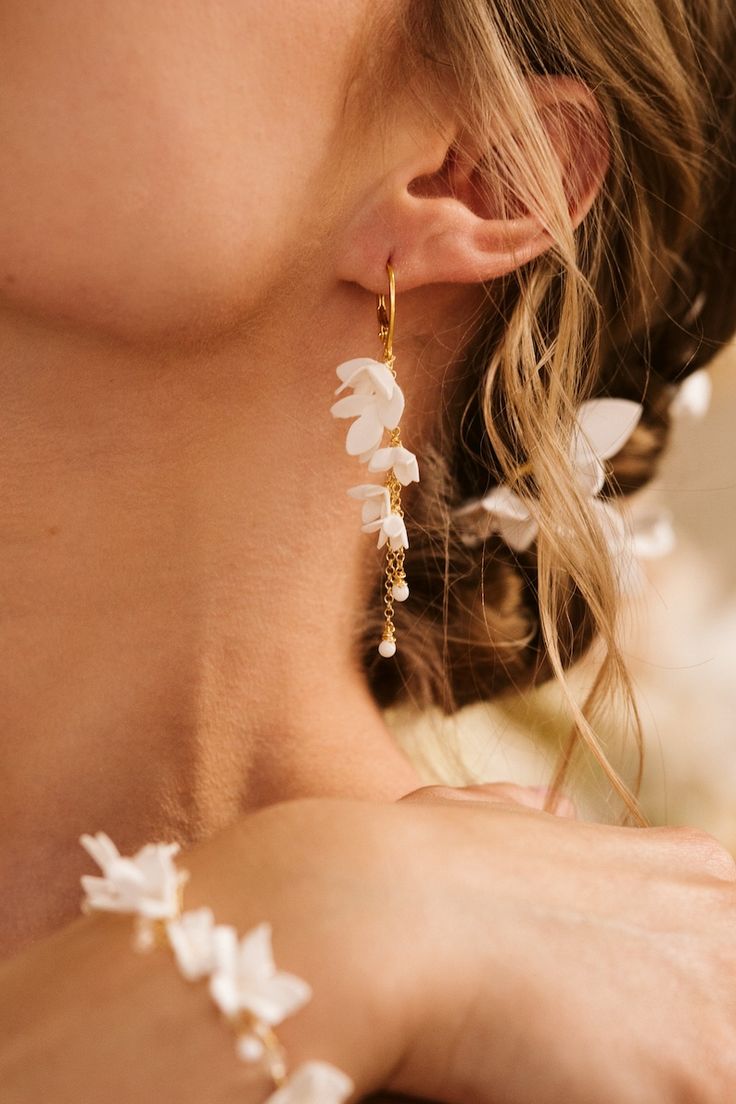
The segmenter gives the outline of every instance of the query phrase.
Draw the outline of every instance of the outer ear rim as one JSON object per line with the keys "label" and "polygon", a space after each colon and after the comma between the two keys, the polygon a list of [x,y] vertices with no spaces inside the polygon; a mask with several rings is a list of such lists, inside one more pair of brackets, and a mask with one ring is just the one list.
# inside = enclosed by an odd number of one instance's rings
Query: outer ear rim
{"label": "outer ear rim", "polygon": [[[391,260],[404,291],[435,284],[480,284],[506,275],[542,255],[555,243],[552,236],[533,215],[504,219],[482,218],[455,195],[413,195],[409,186],[422,173],[423,161],[437,171],[437,135],[430,135],[424,157],[405,162],[381,179],[372,198],[367,201],[348,229],[347,243],[337,270],[340,279],[356,283],[377,295],[384,290],[386,261]],[[605,118],[594,92],[582,81],[569,76],[547,75],[529,78],[539,108],[567,103],[583,105],[598,124],[599,144],[591,147],[590,184],[577,198],[570,215],[573,230],[581,224],[597,199],[610,164],[610,146]],[[456,130],[451,141],[458,140]]]}

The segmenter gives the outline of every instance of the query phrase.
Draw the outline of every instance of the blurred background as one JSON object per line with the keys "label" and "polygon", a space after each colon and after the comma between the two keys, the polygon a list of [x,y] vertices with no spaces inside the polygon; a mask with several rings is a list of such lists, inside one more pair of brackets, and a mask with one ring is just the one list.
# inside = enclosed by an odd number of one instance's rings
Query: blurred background
{"label": "blurred background", "polygon": [[[643,561],[644,581],[639,593],[627,600],[622,623],[623,646],[634,683],[645,736],[645,769],[641,794],[643,810],[654,824],[693,825],[711,832],[736,854],[736,431],[736,349],[728,349],[711,368],[712,395],[707,413],[682,412],[673,427],[670,449],[657,484],[639,495],[633,510],[643,516],[661,509],[672,518],[677,543],[667,555]],[[428,783],[440,781],[461,785],[471,778],[482,781],[506,780],[535,785],[547,783],[568,728],[560,695],[554,685],[488,705],[471,706],[450,719],[434,714],[419,719],[408,710],[389,710],[387,720]],[[566,788],[586,818],[614,822],[619,812],[607,782],[586,754],[577,765]],[[613,712],[596,725],[610,760],[631,784],[637,761],[633,739]],[[582,663],[572,677],[580,694],[590,680],[590,664]]]}

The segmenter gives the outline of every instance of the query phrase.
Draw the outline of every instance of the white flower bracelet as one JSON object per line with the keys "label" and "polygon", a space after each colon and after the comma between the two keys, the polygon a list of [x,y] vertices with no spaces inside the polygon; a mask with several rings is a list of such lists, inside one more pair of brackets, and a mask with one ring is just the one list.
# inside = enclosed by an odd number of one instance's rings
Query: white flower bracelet
{"label": "white flower bracelet", "polygon": [[344,1072],[329,1063],[317,1060],[305,1061],[287,1076],[285,1052],[273,1029],[310,1000],[313,991],[304,979],[276,969],[271,948],[271,925],[263,921],[239,940],[235,927],[216,924],[210,908],[182,912],[182,892],[189,875],[174,864],[179,844],[147,844],[131,857],[122,856],[108,836],[100,832],[95,836],[83,835],[79,841],[101,869],[102,876],[83,875],[81,881],[85,896],[81,911],[127,913],[135,917],[133,947],[141,953],[163,945],[170,946],[181,974],[190,982],[206,979],[212,999],[236,1033],[236,1053],[243,1062],[263,1064],[277,1087],[265,1104],[342,1104],[354,1091],[353,1081]]}

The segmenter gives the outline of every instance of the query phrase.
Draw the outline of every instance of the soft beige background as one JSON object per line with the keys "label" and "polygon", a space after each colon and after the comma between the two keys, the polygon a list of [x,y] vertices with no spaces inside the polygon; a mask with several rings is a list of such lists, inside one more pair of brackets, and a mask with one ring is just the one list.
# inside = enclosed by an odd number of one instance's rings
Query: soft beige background
{"label": "soft beige background", "polygon": [[[675,426],[671,448],[657,487],[646,491],[641,503],[661,502],[673,513],[678,535],[678,548],[665,559],[648,563],[645,593],[627,608],[624,646],[635,682],[645,731],[646,766],[642,795],[644,810],[655,823],[692,824],[712,832],[736,853],[736,447],[736,349],[727,350],[712,370],[714,393],[711,408],[704,420],[680,419]],[[388,714],[399,739],[419,765],[427,781],[441,779],[462,784],[468,771],[479,780],[507,779],[537,785],[548,780],[564,723],[554,687],[502,703],[465,709],[456,719],[416,718],[405,712]],[[572,786],[586,816],[608,821],[614,818],[607,787],[591,768],[579,768]],[[602,725],[610,759],[632,779],[630,747],[613,712]],[[585,685],[585,668],[577,674],[577,683]]]}

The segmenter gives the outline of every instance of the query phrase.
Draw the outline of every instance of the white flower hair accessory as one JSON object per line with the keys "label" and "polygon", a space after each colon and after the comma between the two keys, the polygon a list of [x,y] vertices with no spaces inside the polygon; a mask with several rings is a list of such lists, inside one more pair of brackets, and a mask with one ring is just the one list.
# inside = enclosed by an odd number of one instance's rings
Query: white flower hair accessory
{"label": "white flower hair accessory", "polygon": [[[635,559],[663,555],[671,549],[675,537],[667,517],[648,518],[645,525],[636,523],[629,529],[619,508],[599,497],[606,480],[605,462],[619,453],[634,432],[641,418],[643,406],[630,400],[602,398],[585,402],[580,407],[570,445],[570,458],[576,482],[591,506],[610,551],[621,591],[637,589],[641,578]],[[465,504],[455,511],[456,518],[483,510],[489,515],[491,527],[512,550],[522,552],[528,550],[537,538],[539,531],[538,504],[534,498],[515,493],[504,483],[483,497]],[[472,545],[478,540],[471,536],[465,542]]]}
{"label": "white flower hair accessory", "polygon": [[[605,462],[620,451],[633,433],[641,418],[642,406],[638,403],[620,399],[600,399],[582,403],[570,444],[570,458],[576,481],[584,494],[592,499],[599,494],[605,483]],[[456,517],[471,513],[481,508],[492,517],[495,529],[508,546],[518,552],[526,551],[536,539],[539,531],[538,508],[534,499],[521,496],[502,483],[481,499],[472,501],[456,510]]]}
{"label": "white flower hair accessory", "polygon": [[700,369],[694,372],[681,383],[673,400],[670,405],[670,412],[675,418],[686,417],[694,419],[703,419],[708,412],[712,398],[712,380],[708,369]]}
{"label": "white flower hair accessory", "polygon": [[209,907],[182,913],[182,892],[189,872],[177,870],[173,860],[180,847],[175,843],[146,844],[133,857],[123,857],[106,833],[80,836],[80,843],[102,870],[103,876],[82,875],[81,884],[85,895],[82,911],[129,913],[136,919],[133,947],[140,953],[168,944],[181,973],[190,983],[207,978],[211,997],[236,1033],[236,1053],[243,1062],[263,1062],[277,1087],[265,1104],[343,1104],[355,1089],[349,1076],[327,1062],[307,1060],[288,1075],[285,1051],[273,1028],[302,1007],[312,998],[312,989],[305,980],[276,968],[271,945],[271,924],[262,922],[240,939],[234,926],[217,925]]}
{"label": "white flower hair accessory", "polygon": [[[395,318],[395,273],[390,263],[386,265],[389,281],[389,305],[382,294],[378,298],[379,335],[384,345],[384,362],[364,357],[351,359],[337,366],[337,374],[342,383],[335,393],[339,395],[348,387],[354,393],[337,400],[330,409],[335,418],[355,418],[347,434],[346,447],[348,454],[367,464],[371,473],[386,472],[385,484],[361,484],[350,489],[347,494],[362,501],[362,532],[377,535],[377,548],[386,548],[384,598],[384,627],[378,650],[380,655],[389,658],[397,651],[394,618],[394,601],[406,601],[409,594],[404,565],[409,542],[401,503],[401,488],[419,480],[419,469],[416,455],[402,445],[399,422],[404,411],[405,400],[394,370],[393,337]],[[386,430],[389,435],[388,447],[380,447]]]}

